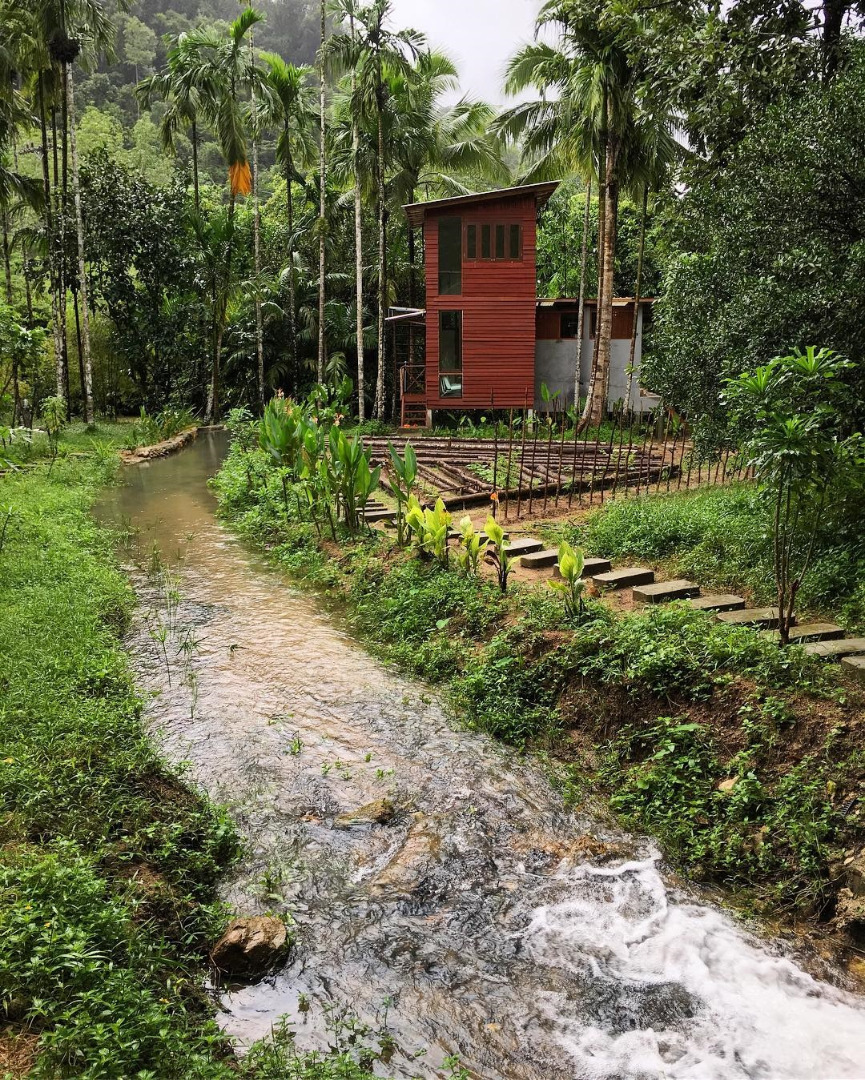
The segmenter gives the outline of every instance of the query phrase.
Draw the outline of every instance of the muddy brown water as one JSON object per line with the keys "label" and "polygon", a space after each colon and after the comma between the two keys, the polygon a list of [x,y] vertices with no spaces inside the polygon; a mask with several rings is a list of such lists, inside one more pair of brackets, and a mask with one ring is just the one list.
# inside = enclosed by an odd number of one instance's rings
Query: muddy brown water
{"label": "muddy brown water", "polygon": [[[217,522],[207,483],[227,449],[223,433],[206,433],[181,454],[130,468],[100,513],[137,530],[129,570],[141,603],[128,644],[147,700],[147,720],[169,759],[189,763],[190,776],[216,800],[227,804],[247,841],[249,853],[224,886],[224,898],[242,913],[291,911],[298,939],[284,969],[255,985],[220,990],[220,1022],[241,1046],[266,1034],[287,1013],[302,1047],[323,1048],[333,1039],[333,1024],[348,1016],[392,1034],[397,1051],[380,1076],[443,1077],[446,1056],[457,1054],[474,1076],[496,1080],[575,1080],[579,1078],[865,1078],[865,1001],[843,987],[813,978],[776,944],[758,941],[727,915],[672,883],[652,845],[566,808],[540,766],[452,723],[433,689],[400,677],[370,657],[314,595],[297,589]],[[385,796],[399,809],[391,824],[335,829],[334,817]]]}

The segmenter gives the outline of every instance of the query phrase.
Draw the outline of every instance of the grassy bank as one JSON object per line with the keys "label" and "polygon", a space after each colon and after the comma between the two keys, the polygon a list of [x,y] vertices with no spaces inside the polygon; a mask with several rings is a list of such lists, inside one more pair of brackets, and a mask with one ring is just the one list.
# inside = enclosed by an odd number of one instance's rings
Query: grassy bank
{"label": "grassy bank", "polygon": [[159,758],[141,726],[141,705],[120,640],[133,606],[133,594],[114,564],[111,538],[90,516],[91,503],[117,470],[113,456],[100,454],[86,458],[71,458],[0,477],[0,508],[11,513],[0,553],[0,1001],[0,1075],[227,1079],[231,1077],[370,1080],[374,1050],[363,1050],[365,1039],[336,1039],[337,1052],[323,1056],[297,1053],[288,1028],[238,1063],[213,1020],[213,1007],[204,990],[208,949],[227,917],[216,899],[217,878],[239,851],[235,830],[225,815],[194,791]]}
{"label": "grassy bank", "polygon": [[590,602],[580,624],[571,621],[553,592],[514,584],[504,598],[488,579],[471,577],[422,561],[379,534],[334,542],[320,539],[311,525],[287,519],[282,486],[261,451],[234,449],[215,484],[223,515],[291,573],[324,588],[345,602],[355,627],[380,655],[444,687],[464,722],[517,745],[552,752],[563,766],[562,775],[572,799],[602,795],[628,825],[657,834],[671,858],[698,879],[720,883],[738,892],[743,903],[830,918],[846,852],[865,840],[865,759],[862,736],[863,696],[835,667],[818,663],[796,648],[783,651],[749,629],[725,626],[679,605],[619,616],[599,602]]}
{"label": "grassy bank", "polygon": [[[771,603],[776,600],[773,578],[773,557],[768,508],[753,485],[732,485],[695,491],[620,500],[592,513],[584,524],[554,528],[549,534],[583,545],[594,555],[620,559],[640,560],[663,566],[670,576],[682,576],[719,590],[743,591],[753,601]],[[843,500],[831,504],[822,512],[812,565],[797,599],[797,611],[837,617],[850,632],[865,632],[865,501],[860,494],[850,490]]]}

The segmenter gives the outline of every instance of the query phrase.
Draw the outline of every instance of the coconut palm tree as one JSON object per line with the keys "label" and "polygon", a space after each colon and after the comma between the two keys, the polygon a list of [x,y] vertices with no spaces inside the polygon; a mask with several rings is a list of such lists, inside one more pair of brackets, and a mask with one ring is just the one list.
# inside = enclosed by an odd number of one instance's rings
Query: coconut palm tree
{"label": "coconut palm tree", "polygon": [[201,81],[202,72],[196,62],[196,50],[188,44],[188,35],[182,33],[173,41],[167,53],[165,70],[142,79],[136,88],[136,96],[141,106],[150,107],[155,100],[163,100],[167,106],[160,122],[160,134],[164,148],[174,154],[176,134],[182,129],[189,128],[192,150],[192,168],[195,211],[200,212],[199,170],[198,165],[199,119],[202,114],[202,97],[214,97],[215,92],[212,87],[202,88]]}
{"label": "coconut palm tree", "polygon": [[276,148],[276,157],[282,171],[286,186],[287,263],[289,354],[293,372],[297,370],[297,302],[294,266],[296,249],[292,189],[295,180],[300,178],[296,167],[311,164],[315,153],[316,108],[313,88],[310,83],[312,68],[308,66],[294,66],[274,53],[263,53],[260,57],[266,67],[264,77],[267,93],[261,98],[262,121],[279,130]]}
{"label": "coconut palm tree", "polygon": [[523,138],[523,149],[529,163],[526,180],[551,178],[553,173],[581,175],[586,181],[597,177],[599,196],[599,246],[596,331],[590,388],[580,425],[599,423],[604,413],[609,370],[612,329],[613,280],[619,195],[635,174],[636,164],[646,158],[639,144],[648,138],[660,154],[673,156],[672,115],[657,102],[645,106],[652,93],[642,78],[634,47],[644,29],[639,17],[612,9],[602,10],[582,0],[548,0],[538,15],[537,29],[553,26],[559,35],[556,47],[538,41],[521,49],[508,65],[506,88],[511,94],[534,88],[542,99],[523,103],[504,113],[497,127],[505,135]]}
{"label": "coconut palm tree", "polygon": [[410,75],[412,61],[425,45],[425,37],[414,30],[391,31],[386,24],[389,20],[392,8],[391,0],[374,0],[367,4],[336,0],[335,9],[345,19],[354,21],[350,31],[335,35],[328,44],[328,57],[340,70],[355,72],[351,107],[361,127],[369,117],[375,120],[377,155],[375,170],[378,241],[378,294],[377,373],[374,412],[375,419],[383,419],[385,410],[385,321],[387,301],[386,260],[386,174],[390,145],[385,145],[385,116],[389,93],[388,75]]}

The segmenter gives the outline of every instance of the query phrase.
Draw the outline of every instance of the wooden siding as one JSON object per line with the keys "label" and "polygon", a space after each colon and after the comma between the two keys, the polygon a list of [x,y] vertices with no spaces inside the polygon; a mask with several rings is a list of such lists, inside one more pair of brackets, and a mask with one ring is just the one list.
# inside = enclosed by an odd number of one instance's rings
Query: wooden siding
{"label": "wooden siding", "polygon": [[[424,240],[426,281],[427,407],[433,409],[516,407],[534,402],[535,311],[536,303],[536,206],[534,197],[506,197],[491,203],[428,213],[424,223]],[[438,359],[439,353],[439,312],[446,310],[462,311],[462,364],[463,394],[461,398],[439,397]],[[465,225],[519,224],[522,229],[522,260],[465,260]],[[462,292],[458,295],[438,294],[438,221],[441,216],[459,216],[463,223]]]}
{"label": "wooden siding", "polygon": [[[569,314],[577,315],[578,311],[578,304],[564,305],[554,308],[538,308],[536,316],[536,335],[538,340],[560,340],[561,315]],[[634,304],[630,303],[613,306],[612,339],[631,339]],[[590,324],[592,309],[596,306],[594,301],[586,302],[584,337],[590,336]]]}

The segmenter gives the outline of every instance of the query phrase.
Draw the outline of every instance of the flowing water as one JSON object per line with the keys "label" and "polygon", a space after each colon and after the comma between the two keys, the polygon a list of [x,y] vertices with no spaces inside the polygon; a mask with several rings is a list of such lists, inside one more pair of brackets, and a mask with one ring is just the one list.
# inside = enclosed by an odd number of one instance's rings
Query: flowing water
{"label": "flowing water", "polygon": [[[779,948],[752,938],[726,915],[665,879],[654,848],[564,807],[537,765],[449,723],[432,689],[398,677],[368,656],[315,597],[294,588],[218,524],[205,480],[219,468],[225,436],[205,432],[190,450],[130,469],[105,512],[132,522],[151,573],[130,569],[142,603],[130,644],[142,685],[150,692],[147,716],[170,759],[190,762],[191,776],[231,810],[249,844],[249,856],[225,888],[225,898],[243,913],[290,910],[297,921],[297,942],[283,971],[255,985],[221,990],[222,1024],[242,1044],[266,1034],[282,1014],[291,1014],[303,1047],[327,1046],[324,1015],[343,1010],[394,1035],[397,1050],[382,1076],[444,1076],[443,1060],[455,1053],[475,1077],[493,1078],[820,1078],[865,1077],[865,1001],[840,987],[816,980]],[[334,817],[382,797],[391,798],[399,813],[389,824],[334,828]]]}

